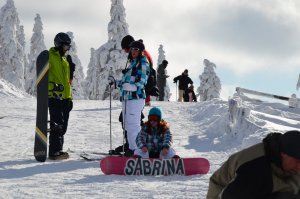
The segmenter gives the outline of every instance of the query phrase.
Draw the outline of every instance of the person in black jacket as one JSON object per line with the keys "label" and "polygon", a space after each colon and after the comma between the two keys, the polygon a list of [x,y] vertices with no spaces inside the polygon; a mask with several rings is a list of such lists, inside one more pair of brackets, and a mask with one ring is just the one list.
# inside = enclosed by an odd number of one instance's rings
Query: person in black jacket
{"label": "person in black jacket", "polygon": [[192,85],[187,89],[185,90],[184,97],[184,102],[197,102],[197,98],[194,91],[194,86]]}
{"label": "person in black jacket", "polygon": [[186,68],[182,74],[178,76],[173,79],[175,84],[178,80],[179,82],[179,86],[178,84],[179,92],[178,101],[181,102],[183,101],[183,98],[185,90],[187,89],[189,84],[193,84],[193,82],[188,75],[188,71]]}
{"label": "person in black jacket", "polygon": [[207,195],[206,199],[300,199],[300,131],[293,130],[285,133],[286,134],[276,133],[270,133],[264,138],[262,143],[259,143],[234,154],[230,156],[226,162],[211,176]]}
{"label": "person in black jacket", "polygon": [[159,90],[159,101],[164,101],[165,94],[166,80],[166,79],[170,76],[166,75],[166,70],[165,70],[168,64],[168,61],[167,60],[163,60],[161,64],[158,66],[157,73],[157,86]]}

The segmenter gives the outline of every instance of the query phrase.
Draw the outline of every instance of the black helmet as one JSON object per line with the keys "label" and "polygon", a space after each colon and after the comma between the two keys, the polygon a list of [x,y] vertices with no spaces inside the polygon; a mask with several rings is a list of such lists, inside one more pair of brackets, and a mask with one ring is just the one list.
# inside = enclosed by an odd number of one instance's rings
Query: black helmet
{"label": "black helmet", "polygon": [[123,49],[129,49],[130,42],[131,44],[134,40],[134,38],[130,35],[125,36],[122,40],[121,43],[122,50]]}
{"label": "black helmet", "polygon": [[71,44],[71,40],[69,36],[65,33],[61,32],[57,34],[54,39],[54,43],[55,47],[58,47],[64,45],[62,44],[69,45]]}
{"label": "black helmet", "polygon": [[144,44],[138,41],[134,41],[130,43],[129,48],[136,48],[140,50],[141,52],[145,50],[145,48]]}
{"label": "black helmet", "polygon": [[162,63],[164,65],[168,65],[168,61],[167,60],[163,60]]}

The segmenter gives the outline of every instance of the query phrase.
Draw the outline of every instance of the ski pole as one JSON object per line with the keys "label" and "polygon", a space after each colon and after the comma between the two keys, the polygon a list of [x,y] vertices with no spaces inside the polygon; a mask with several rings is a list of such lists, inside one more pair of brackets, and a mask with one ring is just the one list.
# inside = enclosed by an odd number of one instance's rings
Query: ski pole
{"label": "ski pole", "polygon": [[176,83],[176,101],[178,101],[177,94],[177,80]]}
{"label": "ski pole", "polygon": [[112,112],[111,109],[112,111],[111,104],[111,100],[112,102],[111,95],[111,85],[109,85],[110,100],[110,146],[109,154],[112,155],[112,124],[111,120],[112,116],[111,118],[112,113],[111,112]]}
{"label": "ski pole", "polygon": [[127,100],[124,101],[125,105],[124,103],[125,109],[124,107],[125,110],[122,111],[123,127],[123,152],[122,156],[124,157],[125,153],[125,143],[124,142],[125,138],[125,134],[126,130],[125,128],[126,124],[125,123],[126,119],[125,121],[126,110],[126,102]]}

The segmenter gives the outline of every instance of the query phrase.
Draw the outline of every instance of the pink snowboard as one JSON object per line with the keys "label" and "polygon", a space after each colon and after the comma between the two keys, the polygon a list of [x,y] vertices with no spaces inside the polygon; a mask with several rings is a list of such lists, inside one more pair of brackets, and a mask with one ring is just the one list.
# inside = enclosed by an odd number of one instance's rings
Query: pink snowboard
{"label": "pink snowboard", "polygon": [[204,158],[185,158],[163,159],[148,159],[136,158],[118,157],[108,156],[100,161],[100,167],[103,173],[107,175],[113,174],[118,175],[186,175],[207,174],[209,170],[210,166],[209,161]]}

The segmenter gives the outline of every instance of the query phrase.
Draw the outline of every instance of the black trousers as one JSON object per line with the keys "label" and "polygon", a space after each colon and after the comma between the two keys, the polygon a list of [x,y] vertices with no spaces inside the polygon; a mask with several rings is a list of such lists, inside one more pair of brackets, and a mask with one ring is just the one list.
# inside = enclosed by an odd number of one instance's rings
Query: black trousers
{"label": "black trousers", "polygon": [[67,99],[61,100],[59,99],[49,98],[48,103],[50,118],[50,125],[49,146],[49,155],[52,155],[57,152],[62,151],[64,142],[64,136],[67,130],[69,118],[69,114],[73,107],[73,103],[72,100],[65,100]]}

